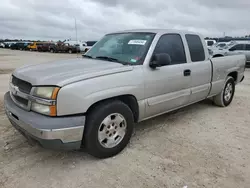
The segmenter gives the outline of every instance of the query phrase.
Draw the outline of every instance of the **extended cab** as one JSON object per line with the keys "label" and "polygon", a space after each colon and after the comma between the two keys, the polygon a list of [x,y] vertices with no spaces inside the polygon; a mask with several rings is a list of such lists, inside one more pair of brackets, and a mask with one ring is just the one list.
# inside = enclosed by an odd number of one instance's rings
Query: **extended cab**
{"label": "extended cab", "polygon": [[101,158],[109,157],[115,155],[125,148],[133,132],[134,123],[189,105],[208,98],[212,99],[217,106],[227,107],[233,99],[236,85],[243,80],[246,60],[244,55],[239,55],[210,59],[205,41],[201,35],[191,32],[171,30],[132,30],[107,34],[84,55],[83,59],[65,60],[52,63],[27,66],[17,69],[13,72],[10,82],[10,91],[5,94],[4,101],[7,116],[14,127],[27,137],[37,141],[44,147],[62,149],[78,149],[83,146],[94,156]]}

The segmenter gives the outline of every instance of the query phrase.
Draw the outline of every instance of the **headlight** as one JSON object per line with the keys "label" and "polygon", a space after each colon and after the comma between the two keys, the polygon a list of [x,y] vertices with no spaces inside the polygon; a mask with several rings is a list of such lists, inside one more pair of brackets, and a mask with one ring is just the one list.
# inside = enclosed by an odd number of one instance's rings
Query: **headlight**
{"label": "headlight", "polygon": [[39,113],[46,115],[52,116],[56,116],[56,106],[54,105],[50,106],[33,102],[31,106],[31,110],[36,112]]}
{"label": "headlight", "polygon": [[60,88],[58,87],[49,87],[45,86],[47,87],[37,87],[34,89],[33,96],[38,97],[32,101],[31,110],[42,114],[51,116],[55,116],[57,115],[56,108],[56,100],[58,92]]}
{"label": "headlight", "polygon": [[39,97],[47,99],[56,99],[58,91],[59,91],[59,88],[57,87],[36,87],[34,90],[34,91],[33,95]]}
{"label": "headlight", "polygon": [[33,102],[31,108],[31,110],[42,114],[49,115],[50,115],[50,106],[40,104]]}

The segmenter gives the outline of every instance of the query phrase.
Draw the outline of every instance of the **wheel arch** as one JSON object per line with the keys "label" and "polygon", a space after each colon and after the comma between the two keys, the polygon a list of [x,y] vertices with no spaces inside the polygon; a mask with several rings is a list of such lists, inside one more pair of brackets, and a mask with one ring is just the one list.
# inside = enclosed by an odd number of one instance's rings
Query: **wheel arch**
{"label": "wheel arch", "polygon": [[236,71],[232,71],[234,72],[231,72],[227,75],[233,77],[234,81],[237,82],[238,76],[238,72]]}
{"label": "wheel arch", "polygon": [[86,114],[90,113],[92,110],[93,109],[98,105],[103,102],[105,102],[109,100],[117,100],[121,101],[127,105],[131,110],[133,114],[134,118],[134,121],[137,122],[138,122],[139,116],[139,108],[137,100],[135,96],[130,94],[124,94],[126,95],[121,95],[108,98],[98,101],[94,103],[87,109]]}
{"label": "wheel arch", "polygon": [[212,56],[214,57],[212,58],[223,57],[225,56],[221,54],[216,54]]}

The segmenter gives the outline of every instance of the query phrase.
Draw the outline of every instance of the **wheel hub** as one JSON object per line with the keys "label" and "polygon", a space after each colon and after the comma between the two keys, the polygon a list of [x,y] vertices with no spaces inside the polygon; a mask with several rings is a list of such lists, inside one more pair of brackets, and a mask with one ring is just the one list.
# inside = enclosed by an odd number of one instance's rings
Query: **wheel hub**
{"label": "wheel hub", "polygon": [[98,140],[101,145],[106,148],[112,148],[116,146],[121,142],[125,135],[126,131],[127,124],[125,119],[121,114],[117,113],[114,113],[109,115],[101,122],[98,132]]}
{"label": "wheel hub", "polygon": [[233,92],[233,87],[231,83],[228,83],[226,86],[224,94],[224,98],[227,102],[228,101],[231,99]]}

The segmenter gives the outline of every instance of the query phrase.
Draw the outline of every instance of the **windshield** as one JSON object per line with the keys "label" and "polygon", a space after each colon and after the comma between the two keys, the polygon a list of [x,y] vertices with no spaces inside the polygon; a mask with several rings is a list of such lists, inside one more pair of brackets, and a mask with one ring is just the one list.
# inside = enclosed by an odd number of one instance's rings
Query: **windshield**
{"label": "windshield", "polygon": [[123,33],[109,34],[105,36],[84,55],[87,57],[115,61],[120,63],[124,63],[133,65],[138,64],[142,64],[152,41],[155,35],[154,33],[139,33],[132,32],[128,33]]}

